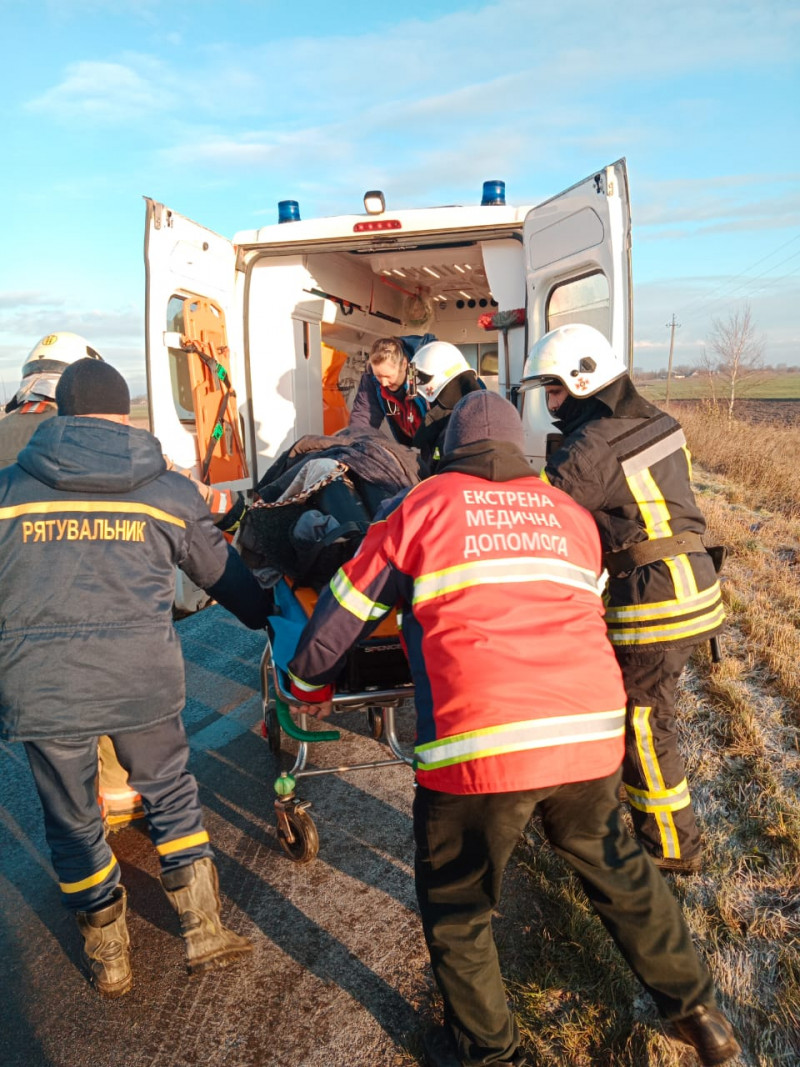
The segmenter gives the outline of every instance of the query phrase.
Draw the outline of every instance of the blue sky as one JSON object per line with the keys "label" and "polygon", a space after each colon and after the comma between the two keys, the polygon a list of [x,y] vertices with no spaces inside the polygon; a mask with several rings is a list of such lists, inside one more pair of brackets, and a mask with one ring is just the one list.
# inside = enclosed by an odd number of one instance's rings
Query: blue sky
{"label": "blue sky", "polygon": [[0,0],[4,153],[0,174],[3,214],[0,272],[0,400],[14,394],[23,357],[43,334],[61,328],[81,333],[127,376],[134,390],[143,388],[144,200],[147,195],[225,235],[275,221],[277,201],[297,198],[304,218],[361,211],[363,191],[380,187],[395,208],[476,202],[484,178],[503,178],[510,204],[537,203],[621,156],[628,158],[633,218],[634,326],[636,360],[641,367],[666,366],[671,316],[677,319],[675,363],[692,362],[701,354],[715,316],[723,319],[748,301],[769,362],[800,363],[800,4],[786,0],[676,0],[668,5],[636,0],[615,7],[588,0],[501,0],[495,3],[406,0],[402,5],[261,0]]}

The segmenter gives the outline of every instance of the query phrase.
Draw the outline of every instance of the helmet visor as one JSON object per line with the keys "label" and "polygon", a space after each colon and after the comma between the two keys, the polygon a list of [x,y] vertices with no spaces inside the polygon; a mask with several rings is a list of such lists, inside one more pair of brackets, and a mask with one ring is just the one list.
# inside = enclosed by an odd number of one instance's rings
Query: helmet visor
{"label": "helmet visor", "polygon": [[533,377],[527,378],[523,380],[519,388],[520,392],[530,391],[534,389],[551,385],[563,385],[562,381],[557,377],[544,375],[546,376]]}

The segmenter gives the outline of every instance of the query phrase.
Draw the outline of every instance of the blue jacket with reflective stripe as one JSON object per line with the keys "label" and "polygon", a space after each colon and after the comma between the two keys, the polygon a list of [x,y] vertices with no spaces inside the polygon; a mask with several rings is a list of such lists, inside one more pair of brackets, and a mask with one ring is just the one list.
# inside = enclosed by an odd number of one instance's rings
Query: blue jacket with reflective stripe
{"label": "blue jacket with reflective stripe", "polygon": [[54,417],[41,424],[15,463],[0,472],[0,731],[6,740],[89,736],[131,730],[166,719],[180,711],[184,703],[184,673],[179,641],[172,622],[176,566],[252,626],[264,625],[268,609],[259,586],[213,524],[209,510],[190,480],[166,469],[158,440],[146,431],[91,417]]}

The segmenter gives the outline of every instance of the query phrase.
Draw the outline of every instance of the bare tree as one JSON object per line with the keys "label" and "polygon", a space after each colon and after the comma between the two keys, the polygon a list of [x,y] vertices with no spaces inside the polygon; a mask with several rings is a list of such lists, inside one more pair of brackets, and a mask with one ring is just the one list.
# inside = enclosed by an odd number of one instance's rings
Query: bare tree
{"label": "bare tree", "polygon": [[718,358],[715,370],[717,378],[727,397],[727,413],[729,424],[733,418],[736,399],[759,379],[763,366],[765,342],[755,331],[749,304],[745,304],[741,309],[731,313],[727,319],[712,319],[712,329],[709,339],[709,345]]}
{"label": "bare tree", "polygon": [[717,392],[718,381],[716,374],[716,364],[711,358],[705,345],[704,344],[701,356],[698,361],[698,367],[701,374],[706,380],[708,384],[710,396],[708,400],[707,405],[716,417],[719,415],[719,406],[720,402]]}

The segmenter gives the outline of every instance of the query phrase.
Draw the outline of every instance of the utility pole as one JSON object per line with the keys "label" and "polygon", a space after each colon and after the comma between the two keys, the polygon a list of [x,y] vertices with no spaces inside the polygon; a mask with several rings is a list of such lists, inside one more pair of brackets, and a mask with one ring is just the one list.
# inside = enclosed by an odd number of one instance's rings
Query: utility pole
{"label": "utility pole", "polygon": [[667,379],[665,397],[665,406],[669,406],[671,376],[672,372],[674,345],[675,329],[680,327],[681,324],[677,323],[673,312],[672,321],[665,325],[671,329]]}

